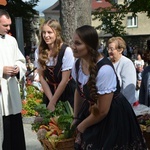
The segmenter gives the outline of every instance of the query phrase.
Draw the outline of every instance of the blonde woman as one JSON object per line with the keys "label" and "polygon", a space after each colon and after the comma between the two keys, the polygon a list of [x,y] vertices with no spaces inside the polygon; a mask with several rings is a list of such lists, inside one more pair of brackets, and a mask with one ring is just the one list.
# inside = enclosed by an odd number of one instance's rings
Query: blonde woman
{"label": "blonde woman", "polygon": [[61,36],[61,27],[58,21],[52,19],[50,20],[45,21],[41,28],[41,40],[40,44],[38,48],[35,52],[35,66],[37,66],[39,74],[40,81],[44,92],[44,102],[49,110],[54,111],[55,109],[56,104],[59,100],[64,101],[68,100],[73,107],[73,102],[74,90],[73,88],[74,84],[73,80],[70,75],[71,71],[74,61],[73,53],[71,48],[65,44],[64,43]]}

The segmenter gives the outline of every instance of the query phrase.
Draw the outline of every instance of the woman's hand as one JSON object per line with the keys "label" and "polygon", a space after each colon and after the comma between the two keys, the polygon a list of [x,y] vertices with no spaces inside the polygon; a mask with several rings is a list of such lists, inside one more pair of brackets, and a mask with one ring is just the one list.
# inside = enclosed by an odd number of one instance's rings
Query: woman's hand
{"label": "woman's hand", "polygon": [[71,125],[72,126],[77,126],[77,119],[74,119]]}
{"label": "woman's hand", "polygon": [[81,133],[83,133],[85,131],[85,127],[82,126],[82,124],[80,124],[77,126],[77,130]]}
{"label": "woman's hand", "polygon": [[55,104],[50,101],[47,107],[47,109],[53,112],[55,109]]}

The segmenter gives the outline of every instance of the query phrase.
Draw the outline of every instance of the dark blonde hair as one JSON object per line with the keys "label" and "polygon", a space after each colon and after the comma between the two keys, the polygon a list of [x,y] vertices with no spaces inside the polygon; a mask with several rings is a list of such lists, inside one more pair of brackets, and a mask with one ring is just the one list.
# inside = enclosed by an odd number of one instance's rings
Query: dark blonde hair
{"label": "dark blonde hair", "polygon": [[56,20],[52,19],[50,20],[46,20],[41,27],[41,36],[39,48],[39,57],[38,61],[44,70],[46,67],[46,62],[49,60],[48,55],[48,50],[49,52],[48,46],[44,40],[43,37],[43,26],[48,25],[54,32],[55,30],[56,38],[54,45],[54,57],[56,57],[60,50],[61,44],[63,41],[61,35],[61,28],[60,23]]}
{"label": "dark blonde hair", "polygon": [[126,48],[126,44],[122,37],[113,37],[108,40],[108,45],[112,43],[116,43],[116,48],[118,51],[122,51],[123,52]]}

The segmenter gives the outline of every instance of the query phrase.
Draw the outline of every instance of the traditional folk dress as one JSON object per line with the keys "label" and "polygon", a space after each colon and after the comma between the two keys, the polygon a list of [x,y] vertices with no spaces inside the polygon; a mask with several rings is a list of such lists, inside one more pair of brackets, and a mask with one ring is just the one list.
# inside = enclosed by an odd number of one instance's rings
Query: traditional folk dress
{"label": "traditional folk dress", "polygon": [[[64,43],[61,47],[61,49],[57,57],[56,58],[50,57],[50,61],[48,62],[47,63],[46,70],[44,72],[44,77],[49,86],[51,90],[52,94],[54,94],[58,86],[61,81],[62,77],[62,72],[64,71],[71,70],[75,59],[74,60],[72,49],[65,44]],[[74,100],[73,102],[74,96],[74,92],[76,84],[75,83],[74,79],[70,76],[69,82],[68,83],[65,89],[62,94],[59,98],[58,100],[65,101],[69,101],[72,107],[73,107]],[[49,101],[45,94],[43,99],[45,104],[48,105]],[[37,50],[35,56],[36,60],[38,59],[38,52]],[[38,68],[39,68],[39,66],[36,61],[35,66]]]}
{"label": "traditional folk dress", "polygon": [[[110,107],[110,109],[106,117],[98,123],[87,128],[82,135],[82,140],[81,145],[75,144],[75,149],[78,150],[87,150],[85,149],[92,150],[146,150],[147,148],[144,141],[141,130],[139,125],[135,114],[132,108],[132,107],[126,98],[120,92],[119,80],[115,80],[117,79],[115,72],[111,63],[107,58],[103,58],[97,63],[98,71],[97,77],[96,80],[96,86],[98,90],[98,94],[104,94],[114,92],[113,100],[112,101]],[[87,83],[89,76],[85,75],[82,71],[80,63],[80,60],[78,59],[74,66],[72,70],[72,75],[75,80],[76,80],[77,84],[77,89],[80,94],[80,96],[84,98],[85,100],[79,112],[77,117],[78,119],[78,124],[84,120],[89,114],[89,108],[93,103],[92,99],[89,94],[90,93],[88,88]]]}

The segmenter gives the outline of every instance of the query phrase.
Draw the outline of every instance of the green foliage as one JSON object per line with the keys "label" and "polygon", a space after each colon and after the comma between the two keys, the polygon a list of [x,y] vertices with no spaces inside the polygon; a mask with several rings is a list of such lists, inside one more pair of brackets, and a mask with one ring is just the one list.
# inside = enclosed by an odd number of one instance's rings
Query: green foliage
{"label": "green foliage", "polygon": [[49,121],[50,121],[50,117],[54,116],[53,115],[52,112],[51,112],[47,109],[45,104],[39,104],[41,105],[37,105],[34,109],[37,113],[38,111],[38,115],[35,119],[34,123],[32,123],[32,130],[36,131],[37,132],[41,125],[48,125]]}
{"label": "green foliage", "polygon": [[129,0],[124,0],[124,3],[122,4],[118,4],[116,3],[112,0],[106,0],[112,4],[112,6],[107,8],[99,8],[95,11],[93,13],[94,17],[93,20],[99,19],[99,21],[102,21],[102,24],[96,27],[96,29],[104,31],[105,34],[110,34],[113,36],[122,36],[126,35],[125,28],[126,27],[122,25],[122,21],[123,21],[125,17],[128,12],[132,12],[134,16],[135,15],[139,12],[143,12],[147,13],[147,16],[150,17],[150,1],[148,0],[134,0],[131,2],[127,1]]}
{"label": "green foliage", "polygon": [[122,36],[126,35],[126,33],[124,29],[125,29],[125,26],[122,25],[122,21],[124,20],[125,16],[127,13],[126,7],[123,5],[115,4],[115,3],[111,6],[113,7],[103,8],[99,8],[95,11],[93,13],[94,17],[93,20],[99,19],[99,21],[102,21],[102,24],[96,27],[96,29],[104,31],[105,34],[109,34],[108,33],[112,35],[113,36]]}
{"label": "green foliage", "polygon": [[42,99],[43,95],[43,93],[42,92],[38,90],[38,88],[32,85],[28,85],[27,88],[27,92],[26,90],[27,94],[27,98],[31,96],[32,93],[34,96],[34,98],[38,99]]}
{"label": "green foliage", "polygon": [[12,19],[12,23],[11,30],[12,35],[16,37],[15,19],[15,17],[22,17],[23,23],[23,30],[25,43],[29,43],[31,38],[32,33],[31,24],[31,20],[35,17],[33,16],[38,15],[38,12],[33,8],[38,4],[36,3],[40,1],[38,0],[29,0],[28,2],[24,2],[21,0],[7,0],[7,5],[5,6],[0,5],[0,9],[4,9],[8,11]]}
{"label": "green foliage", "polygon": [[[150,17],[150,1],[148,0],[133,0],[129,2],[128,0],[124,0],[124,4],[123,4],[126,8],[128,11],[129,12],[133,12],[133,16],[134,15],[139,12],[143,12],[147,13],[147,16]],[[105,0],[111,3],[113,6],[115,4],[113,0]]]}
{"label": "green foliage", "polygon": [[25,88],[27,88],[26,93],[27,91],[26,99],[24,100],[22,100],[22,116],[27,116],[25,117],[30,116],[34,116],[38,115],[37,110],[36,112],[35,108],[42,103],[42,99],[43,95],[41,91],[39,91],[36,87],[32,85],[29,85]]}
{"label": "green foliage", "polygon": [[[131,13],[132,11],[134,15],[135,14],[139,12],[143,12],[147,13],[147,16],[150,17],[150,1],[148,0],[134,0],[131,2],[127,4],[129,4],[128,9]],[[127,3],[127,0],[125,0],[124,3]]]}
{"label": "green foliage", "polygon": [[70,128],[71,124],[73,120],[73,110],[70,105],[68,101],[65,102],[59,101],[56,106],[55,109],[56,110],[52,112],[47,109],[45,104],[41,104],[36,107],[35,108],[35,109],[38,113],[38,117],[36,117],[34,123],[32,125],[32,130],[35,130],[37,132],[41,125],[44,125],[48,127],[50,122],[50,118],[54,117],[58,117],[58,122],[57,120],[58,126],[59,128],[65,131],[65,137],[67,138],[71,137],[72,133],[73,135],[74,129],[75,128]]}
{"label": "green foliage", "polygon": [[147,120],[146,123],[147,126],[150,126],[150,120]]}
{"label": "green foliage", "polygon": [[58,127],[65,132],[64,133],[65,138],[69,138],[72,137],[72,136],[74,132],[74,127],[70,128],[73,121],[73,116],[69,114],[65,115],[60,115],[58,119]]}

